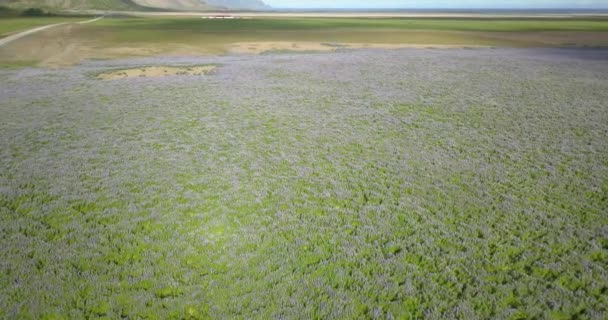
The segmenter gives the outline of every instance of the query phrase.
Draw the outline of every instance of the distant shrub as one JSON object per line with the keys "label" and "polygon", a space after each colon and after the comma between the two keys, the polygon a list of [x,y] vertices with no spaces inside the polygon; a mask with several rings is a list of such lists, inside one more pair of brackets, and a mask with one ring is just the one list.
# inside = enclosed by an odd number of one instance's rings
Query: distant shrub
{"label": "distant shrub", "polygon": [[22,16],[44,16],[48,15],[43,9],[37,8],[28,8],[22,12]]}
{"label": "distant shrub", "polygon": [[0,6],[0,16],[9,16],[18,15],[18,12],[15,10],[4,6]]}

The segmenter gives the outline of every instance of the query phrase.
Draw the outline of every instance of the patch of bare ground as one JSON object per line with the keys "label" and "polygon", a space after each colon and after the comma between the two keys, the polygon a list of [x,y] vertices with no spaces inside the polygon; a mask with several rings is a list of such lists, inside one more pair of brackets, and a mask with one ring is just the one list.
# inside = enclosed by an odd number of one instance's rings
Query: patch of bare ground
{"label": "patch of bare ground", "polygon": [[241,54],[257,54],[269,52],[283,51],[296,52],[329,52],[341,49],[362,49],[366,48],[387,49],[414,48],[452,48],[475,47],[482,47],[486,48],[490,46],[469,45],[465,46],[461,45],[429,44],[400,44],[378,43],[345,43],[323,42],[293,42],[286,41],[282,42],[241,42],[230,44],[228,47],[230,53]]}
{"label": "patch of bare ground", "polygon": [[208,74],[217,68],[215,65],[207,65],[203,66],[185,66],[181,67],[169,66],[153,66],[134,68],[114,70],[96,75],[96,78],[103,80],[113,80],[129,78],[150,77],[181,76],[199,76]]}

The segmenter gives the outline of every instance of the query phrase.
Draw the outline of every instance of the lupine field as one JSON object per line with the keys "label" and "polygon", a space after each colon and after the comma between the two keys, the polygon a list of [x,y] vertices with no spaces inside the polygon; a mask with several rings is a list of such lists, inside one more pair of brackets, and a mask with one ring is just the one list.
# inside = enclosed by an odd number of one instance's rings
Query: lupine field
{"label": "lupine field", "polygon": [[[404,49],[339,51],[335,53],[276,54],[198,58],[147,58],[89,62],[63,69],[0,69],[0,318],[13,319],[463,319],[608,319],[608,49]],[[151,66],[217,66],[212,74],[99,80],[96,76],[111,69]]]}

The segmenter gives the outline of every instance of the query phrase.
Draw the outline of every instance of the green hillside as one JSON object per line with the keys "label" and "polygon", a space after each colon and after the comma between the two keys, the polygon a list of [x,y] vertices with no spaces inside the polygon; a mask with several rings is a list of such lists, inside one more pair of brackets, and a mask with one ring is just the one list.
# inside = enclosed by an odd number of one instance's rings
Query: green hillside
{"label": "green hillside", "polygon": [[267,8],[262,1],[250,0],[214,0],[210,1],[190,0],[0,0],[0,7],[5,7],[17,9],[34,8],[41,8],[50,11],[75,10],[132,10],[136,11],[159,10],[194,11],[200,11],[224,9],[260,9]]}
{"label": "green hillside", "polygon": [[40,8],[51,11],[64,10],[84,10],[88,9],[109,10],[144,10],[149,8],[138,5],[133,0],[0,0],[0,6],[3,6],[20,9],[33,7]]}

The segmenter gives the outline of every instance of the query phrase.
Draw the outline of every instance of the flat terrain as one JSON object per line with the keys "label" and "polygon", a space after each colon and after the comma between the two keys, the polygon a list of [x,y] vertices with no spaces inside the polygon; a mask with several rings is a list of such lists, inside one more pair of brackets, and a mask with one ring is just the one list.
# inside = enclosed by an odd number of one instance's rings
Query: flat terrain
{"label": "flat terrain", "polygon": [[[510,18],[529,18],[533,19],[544,18],[604,18],[608,17],[608,10],[599,10],[583,12],[569,12],[565,11],[559,12],[525,11],[490,11],[486,10],[465,12],[451,11],[398,11],[393,10],[383,11],[316,11],[257,11],[231,12],[228,14],[237,17],[289,18],[459,18],[463,19],[478,18],[495,18],[499,19]],[[174,17],[179,16],[183,17],[194,16],[206,16],[222,14],[227,14],[224,12],[189,12],[185,11],[177,12],[150,12],[132,11],[126,13],[139,16],[170,16]],[[96,14],[103,11],[92,11]]]}
{"label": "flat terrain", "polygon": [[0,39],[9,35],[15,32],[22,31],[32,28],[47,25],[68,22],[76,22],[86,20],[86,18],[80,17],[38,17],[34,18],[14,17],[0,17]]}
{"label": "flat terrain", "polygon": [[[608,53],[607,49],[401,49],[187,58],[146,58],[111,61],[89,61],[77,66],[57,69],[0,69],[0,314],[0,318],[118,318],[179,319],[282,318],[577,319],[604,319],[608,318]],[[213,64],[218,67],[212,74],[99,80],[95,76],[112,70],[156,66],[181,68]],[[121,42],[150,26],[143,20]],[[119,22],[103,23],[103,28],[118,28]]]}
{"label": "flat terrain", "polygon": [[197,17],[141,17],[137,18],[108,18],[86,25],[67,25],[33,35],[0,49],[0,64],[21,64],[28,62],[49,66],[72,65],[88,59],[106,59],[123,57],[168,55],[177,56],[221,55],[232,53],[258,53],[277,51],[332,51],[349,47],[358,48],[368,46],[392,48],[409,46],[416,47],[535,47],[558,46],[608,46],[608,19],[600,17],[552,18],[508,18],[494,19],[462,18],[287,18],[257,17],[248,19],[216,20]]}

